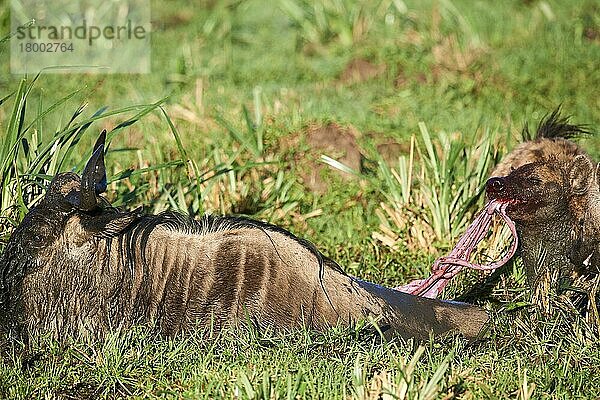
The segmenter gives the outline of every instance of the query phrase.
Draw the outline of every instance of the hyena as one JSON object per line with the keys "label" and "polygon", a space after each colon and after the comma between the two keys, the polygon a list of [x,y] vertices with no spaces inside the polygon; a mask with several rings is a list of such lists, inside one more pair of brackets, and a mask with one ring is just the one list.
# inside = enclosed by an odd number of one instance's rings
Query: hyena
{"label": "hyena", "polygon": [[569,276],[573,273],[585,274],[598,271],[600,260],[598,249],[600,241],[600,194],[597,168],[587,153],[568,138],[587,132],[585,128],[569,124],[567,118],[561,118],[557,110],[539,124],[536,140],[521,144],[500,163],[486,184],[486,192],[489,199],[508,203],[507,214],[515,223],[519,237],[522,257],[530,285],[535,288],[548,281],[540,278],[550,275]]}

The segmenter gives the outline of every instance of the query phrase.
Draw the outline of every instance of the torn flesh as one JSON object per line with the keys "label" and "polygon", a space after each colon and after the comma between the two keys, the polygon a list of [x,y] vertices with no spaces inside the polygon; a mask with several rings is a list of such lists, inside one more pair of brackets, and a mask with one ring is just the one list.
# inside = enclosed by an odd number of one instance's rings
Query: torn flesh
{"label": "torn flesh", "polygon": [[[484,209],[461,237],[452,251],[446,256],[440,257],[433,263],[431,276],[427,278],[413,281],[395,289],[403,292],[429,298],[434,298],[438,297],[450,280],[466,267],[478,270],[489,271],[497,269],[508,262],[515,253],[518,243],[515,225],[506,214],[506,209],[510,203],[493,200],[488,203]],[[487,265],[473,263],[468,260],[477,246],[485,237],[491,224],[494,214],[498,214],[504,221],[510,229],[513,240],[508,252],[499,260]]]}

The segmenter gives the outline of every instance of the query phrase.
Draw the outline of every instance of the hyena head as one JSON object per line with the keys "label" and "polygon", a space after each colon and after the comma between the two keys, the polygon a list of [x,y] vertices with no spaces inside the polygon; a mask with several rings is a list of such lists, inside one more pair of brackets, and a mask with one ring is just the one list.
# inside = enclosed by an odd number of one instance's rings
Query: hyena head
{"label": "hyena head", "polygon": [[488,180],[486,186],[486,193],[489,199],[509,204],[507,208],[507,215],[519,225],[523,226],[547,224],[558,219],[576,215],[584,215],[588,201],[588,196],[592,190],[594,182],[594,166],[587,155],[578,155],[568,162],[563,159],[553,158],[524,165],[512,171],[509,175],[502,177],[494,177]]}

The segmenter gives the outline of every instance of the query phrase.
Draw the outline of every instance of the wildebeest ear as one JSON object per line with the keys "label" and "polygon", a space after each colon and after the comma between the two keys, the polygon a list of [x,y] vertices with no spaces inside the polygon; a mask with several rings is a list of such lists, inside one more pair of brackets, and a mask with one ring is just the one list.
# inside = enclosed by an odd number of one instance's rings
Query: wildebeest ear
{"label": "wildebeest ear", "polygon": [[106,238],[115,236],[130,226],[135,221],[142,217],[143,214],[140,208],[130,212],[117,212],[103,213],[99,215],[91,217],[82,221],[82,226],[87,233],[93,236]]}
{"label": "wildebeest ear", "polygon": [[578,195],[584,194],[588,191],[593,179],[594,169],[592,163],[589,158],[583,155],[577,155],[572,163],[569,177],[571,189],[573,194]]}
{"label": "wildebeest ear", "polygon": [[97,206],[97,201],[96,196],[105,191],[107,187],[107,181],[104,160],[104,149],[106,137],[106,130],[103,130],[100,135],[94,147],[94,151],[90,159],[86,165],[82,174],[81,183],[79,208],[84,211],[89,211],[93,209]]}

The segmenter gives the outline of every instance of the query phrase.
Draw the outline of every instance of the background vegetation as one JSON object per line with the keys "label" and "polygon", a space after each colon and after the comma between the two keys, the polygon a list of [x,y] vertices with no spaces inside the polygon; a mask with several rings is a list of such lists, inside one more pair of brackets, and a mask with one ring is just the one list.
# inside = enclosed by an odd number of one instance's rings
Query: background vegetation
{"label": "background vegetation", "polygon": [[[107,196],[116,206],[146,206],[149,212],[176,208],[195,215],[205,212],[246,214],[275,223],[311,240],[326,254],[359,277],[394,287],[425,274],[435,258],[449,249],[482,204],[481,189],[491,166],[520,140],[523,124],[535,125],[540,118],[560,105],[573,122],[587,124],[595,131],[600,124],[600,5],[595,1],[507,1],[299,0],[175,1],[153,1],[152,73],[147,75],[44,74],[25,77],[10,75],[7,40],[0,43],[0,187],[1,191],[0,252],[15,225],[43,193],[46,178],[61,170],[81,169],[101,128],[109,129],[111,144],[107,156],[110,184]],[[398,340],[385,343],[361,327],[318,335],[300,332],[282,336],[263,331],[226,332],[210,341],[196,335],[166,339],[139,329],[112,336],[102,343],[60,347],[50,341],[23,355],[17,346],[5,346],[0,372],[0,396],[11,398],[163,397],[184,398],[528,398],[599,397],[600,349],[586,323],[561,314],[550,320],[536,320],[524,296],[522,270],[517,262],[496,288],[488,304],[494,317],[487,340],[472,345],[452,336],[419,345]],[[8,5],[0,5],[0,38],[10,34]],[[472,273],[449,290],[450,298],[482,277]],[[581,139],[581,143],[597,160],[600,150],[596,137]],[[500,245],[480,256],[495,257]]]}

